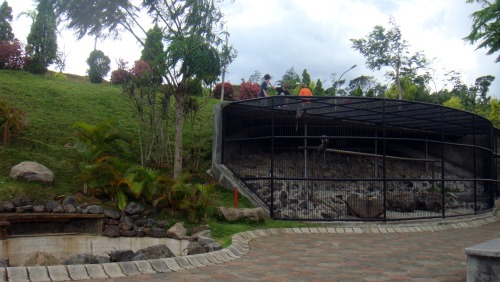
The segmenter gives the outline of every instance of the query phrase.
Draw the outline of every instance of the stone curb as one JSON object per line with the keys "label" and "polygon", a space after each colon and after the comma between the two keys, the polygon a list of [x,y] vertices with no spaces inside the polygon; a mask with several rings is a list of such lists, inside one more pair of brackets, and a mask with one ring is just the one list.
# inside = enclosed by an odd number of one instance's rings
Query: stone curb
{"label": "stone curb", "polygon": [[366,223],[338,222],[325,224],[325,227],[277,228],[261,230],[255,230],[243,232],[233,235],[231,245],[227,248],[218,251],[202,254],[162,259],[128,262],[85,265],[69,265],[25,267],[14,267],[0,268],[0,282],[33,282],[81,280],[96,279],[104,279],[138,275],[143,274],[175,272],[212,265],[225,263],[239,258],[247,254],[250,250],[249,242],[255,238],[280,235],[281,234],[306,234],[312,236],[316,234],[367,234],[390,233],[429,232],[466,228],[472,228],[500,221],[500,214],[486,213],[470,217],[466,217],[429,221],[416,222],[378,223]]}

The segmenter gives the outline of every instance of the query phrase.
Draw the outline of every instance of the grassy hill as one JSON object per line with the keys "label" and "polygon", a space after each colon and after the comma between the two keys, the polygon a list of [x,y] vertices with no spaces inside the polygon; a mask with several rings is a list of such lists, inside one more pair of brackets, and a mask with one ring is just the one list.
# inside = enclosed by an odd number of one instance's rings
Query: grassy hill
{"label": "grassy hill", "polygon": [[[0,101],[7,101],[9,106],[17,108],[27,113],[29,125],[9,146],[0,145],[0,200],[25,195],[32,197],[51,198],[57,196],[78,193],[81,189],[81,181],[75,177],[78,172],[79,158],[73,150],[64,146],[64,140],[68,138],[73,130],[72,125],[76,122],[82,121],[91,124],[96,124],[102,121],[111,120],[117,120],[121,127],[133,135],[136,131],[137,126],[133,107],[123,93],[121,86],[106,84],[92,84],[80,77],[69,75],[67,80],[57,79],[49,75],[42,76],[34,75],[24,72],[0,70]],[[209,167],[211,154],[212,130],[212,106],[219,101],[213,99],[200,97],[203,107],[195,124],[195,135],[191,134],[191,124],[187,120],[185,124],[185,142],[184,146],[187,153],[197,146],[201,146],[202,155],[199,170],[204,172]],[[36,161],[50,168],[55,173],[55,182],[51,185],[45,185],[33,183],[14,181],[9,176],[11,167],[23,161]],[[136,147],[131,149],[138,152],[137,143]],[[189,161],[185,164],[189,170]],[[198,124],[202,121],[203,125]]]}

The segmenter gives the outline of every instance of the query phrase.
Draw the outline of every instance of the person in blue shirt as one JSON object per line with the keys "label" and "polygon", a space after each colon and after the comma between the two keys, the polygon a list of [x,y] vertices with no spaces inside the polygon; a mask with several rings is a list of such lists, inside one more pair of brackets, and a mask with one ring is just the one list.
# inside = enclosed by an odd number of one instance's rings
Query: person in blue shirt
{"label": "person in blue shirt", "polygon": [[274,89],[275,88],[270,82],[271,77],[269,76],[271,75],[268,74],[264,75],[264,80],[261,85],[259,96],[259,98],[265,97],[269,96],[268,95],[267,89],[269,85],[270,86]]}

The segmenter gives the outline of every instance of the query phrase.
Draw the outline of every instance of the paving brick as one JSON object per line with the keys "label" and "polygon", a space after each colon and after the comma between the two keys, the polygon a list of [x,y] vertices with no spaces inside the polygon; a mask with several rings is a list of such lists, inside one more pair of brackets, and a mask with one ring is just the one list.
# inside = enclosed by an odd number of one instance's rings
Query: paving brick
{"label": "paving brick", "polygon": [[68,265],[66,266],[70,277],[71,277],[72,280],[89,280],[92,278],[88,275],[87,270],[84,265]]}
{"label": "paving brick", "polygon": [[70,277],[67,269],[66,266],[62,265],[57,265],[55,266],[47,266],[48,272],[50,277],[52,281],[65,281],[70,280]]}
{"label": "paving brick", "polygon": [[214,263],[210,262],[207,257],[206,254],[198,254],[200,255],[195,255],[192,257],[196,257],[201,264],[205,266],[214,265]]}
{"label": "paving brick", "polygon": [[184,257],[189,261],[189,263],[195,267],[201,267],[206,266],[200,262],[197,257],[193,256],[186,256],[188,257]]}
{"label": "paving brick", "polygon": [[100,264],[88,264],[84,265],[90,278],[95,279],[105,279],[110,277],[105,273],[103,266]]}
{"label": "paving brick", "polygon": [[162,259],[163,261],[170,270],[175,271],[180,271],[185,269],[181,267],[175,258],[165,258],[167,259]]}
{"label": "paving brick", "polygon": [[34,282],[51,281],[51,280],[48,273],[47,267],[43,266],[28,266],[27,268],[28,274],[30,281]]}
{"label": "paving brick", "polygon": [[124,277],[125,275],[120,267],[117,263],[104,263],[102,265],[106,274],[111,278]]}
{"label": "paving brick", "polygon": [[172,270],[168,268],[163,260],[159,259],[155,259],[153,260],[149,260],[149,262],[154,270],[155,271],[161,273],[165,273],[172,272]]}
{"label": "paving brick", "polygon": [[29,279],[28,272],[26,267],[7,267],[6,270],[9,281],[23,282],[27,282],[31,281]]}
{"label": "paving brick", "polygon": [[139,261],[134,261],[134,263],[136,266],[139,272],[146,274],[149,274],[156,273],[151,264],[150,261],[146,260],[141,260]]}
{"label": "paving brick", "polygon": [[127,276],[131,276],[141,274],[136,265],[133,261],[129,261],[125,262],[119,262],[117,263],[121,269],[123,273]]}

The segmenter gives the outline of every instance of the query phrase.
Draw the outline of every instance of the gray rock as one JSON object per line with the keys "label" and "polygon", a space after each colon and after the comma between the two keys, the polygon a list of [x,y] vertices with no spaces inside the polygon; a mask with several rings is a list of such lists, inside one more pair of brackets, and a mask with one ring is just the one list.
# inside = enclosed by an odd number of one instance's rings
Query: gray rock
{"label": "gray rock", "polygon": [[212,238],[204,236],[198,236],[197,241],[200,244],[205,247],[205,246],[210,244],[214,242],[214,240]]}
{"label": "gray rock", "polygon": [[1,206],[5,213],[6,212],[13,212],[15,210],[15,206],[12,202],[8,201],[2,201]]}
{"label": "gray rock", "polygon": [[137,231],[135,230],[120,230],[120,236],[125,237],[136,237],[137,235]]}
{"label": "gray rock", "polygon": [[179,222],[175,224],[172,227],[167,230],[167,237],[175,239],[183,239],[185,238],[187,233],[187,229],[184,227],[184,223],[183,222]]}
{"label": "gray rock", "polygon": [[62,206],[60,205],[56,207],[51,211],[54,213],[63,213],[64,211]]}
{"label": "gray rock", "polygon": [[190,231],[191,236],[192,235],[198,233],[199,233],[206,230],[210,230],[210,229],[209,225],[200,225],[198,226],[192,227]]}
{"label": "gray rock", "polygon": [[120,235],[120,230],[118,226],[112,225],[108,225],[104,228],[103,235],[103,236],[112,237],[119,237]]}
{"label": "gray rock", "polygon": [[223,216],[227,221],[231,222],[235,221],[244,220],[255,222],[262,222],[268,217],[266,212],[262,207],[254,208],[240,208],[242,209],[235,208],[231,208],[219,207],[218,210]]}
{"label": "gray rock", "polygon": [[134,227],[134,222],[130,217],[126,216],[122,216],[120,219],[120,226],[121,230],[132,230]]}
{"label": "gray rock", "polygon": [[164,258],[175,257],[175,255],[166,245],[162,244],[158,245],[156,245],[141,249],[136,252],[136,255],[143,254],[146,259],[159,259]]}
{"label": "gray rock", "polygon": [[44,252],[36,252],[26,258],[26,261],[21,265],[24,266],[46,266],[59,265],[62,263],[59,259],[52,255],[48,253]]}
{"label": "gray rock", "polygon": [[65,204],[63,208],[64,212],[67,213],[76,213],[76,207],[75,209],[74,205],[70,204]]}
{"label": "gray rock", "polygon": [[209,230],[204,230],[202,231],[201,231],[192,235],[187,239],[191,242],[193,242],[198,241],[198,237],[203,236],[207,237],[211,237],[211,231]]}
{"label": "gray rock", "polygon": [[110,260],[111,262],[115,262],[132,261],[135,256],[135,253],[131,250],[117,250],[115,251],[111,251],[110,255],[109,253]]}
{"label": "gray rock", "polygon": [[16,213],[31,212],[33,211],[33,207],[32,205],[29,205],[25,206],[20,206],[16,207]]}
{"label": "gray rock", "polygon": [[64,260],[64,264],[66,265],[87,264],[97,264],[110,262],[110,259],[106,257],[102,256],[96,256],[89,254],[77,254],[69,257]]}
{"label": "gray rock", "polygon": [[146,256],[145,255],[141,253],[142,254],[136,254],[132,260],[135,261],[147,260]]}
{"label": "gray rock", "polygon": [[33,211],[36,212],[43,212],[45,211],[45,207],[42,205],[35,205],[37,206],[33,206]]}
{"label": "gray rock", "polygon": [[44,166],[36,162],[25,161],[11,168],[10,177],[16,180],[23,179],[29,181],[33,181],[40,182],[48,184],[52,183],[54,178],[54,174],[51,170]]}
{"label": "gray rock", "polygon": [[146,232],[146,228],[144,227],[138,227],[137,230],[137,237],[145,237],[147,235]]}
{"label": "gray rock", "polygon": [[350,212],[355,216],[362,218],[376,218],[380,216],[384,213],[384,204],[383,199],[374,197],[362,197],[355,194],[352,194],[347,198],[346,203]]}
{"label": "gray rock", "polygon": [[64,206],[68,204],[70,204],[74,207],[77,207],[79,204],[75,197],[74,196],[70,196],[70,197],[65,198],[62,203],[63,207]]}
{"label": "gray rock", "polygon": [[119,221],[115,219],[108,218],[105,220],[105,224],[108,225],[114,225],[118,226],[120,222]]}
{"label": "gray rock", "polygon": [[120,218],[120,213],[116,211],[107,209],[106,210],[105,208],[104,213],[106,216],[107,217],[112,219],[116,219]]}
{"label": "gray rock", "polygon": [[222,249],[222,245],[220,243],[216,242],[213,242],[205,246],[205,250],[206,248],[207,252],[210,252],[217,251]]}
{"label": "gray rock", "polygon": [[144,211],[144,207],[143,207],[138,204],[134,202],[129,202],[131,203],[128,203],[124,210],[126,215],[137,215],[143,212]]}
{"label": "gray rock", "polygon": [[92,205],[88,206],[85,210],[88,212],[86,213],[93,214],[100,214],[104,213],[104,209],[100,206],[96,205]]}
{"label": "gray rock", "polygon": [[150,237],[161,238],[166,238],[167,236],[167,230],[160,228],[154,227],[150,229],[149,234]]}
{"label": "gray rock", "polygon": [[207,251],[204,246],[197,242],[190,242],[188,246],[187,247],[187,253],[188,255],[192,255],[206,253]]}
{"label": "gray rock", "polygon": [[142,227],[146,226],[147,222],[147,220],[145,219],[139,219],[134,221],[134,225],[141,227]]}
{"label": "gray rock", "polygon": [[48,203],[47,201],[46,207],[46,211],[49,212],[53,212],[54,209],[58,207],[62,207],[61,206],[58,202],[54,201],[49,201]]}
{"label": "gray rock", "polygon": [[21,198],[15,198],[11,200],[12,204],[16,207],[27,206],[32,205],[32,203],[30,199],[23,197]]}

